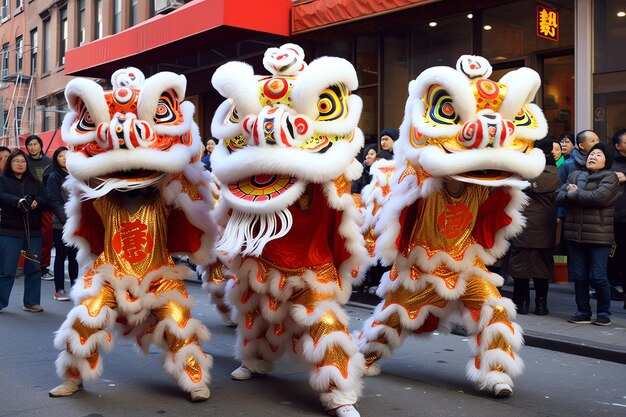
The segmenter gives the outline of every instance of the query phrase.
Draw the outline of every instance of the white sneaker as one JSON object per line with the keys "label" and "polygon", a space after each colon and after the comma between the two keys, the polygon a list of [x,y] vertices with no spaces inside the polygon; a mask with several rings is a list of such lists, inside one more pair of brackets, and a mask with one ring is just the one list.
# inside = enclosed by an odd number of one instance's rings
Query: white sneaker
{"label": "white sneaker", "polygon": [[67,293],[64,289],[62,289],[55,293],[54,298],[55,300],[60,301],[69,301],[69,297]]}
{"label": "white sneaker", "polygon": [[27,305],[23,306],[22,310],[29,312],[42,312],[44,311],[41,305],[37,304],[33,305]]}
{"label": "white sneaker", "polygon": [[42,274],[41,279],[45,281],[50,281],[54,280],[54,277],[50,272],[46,272]]}
{"label": "white sneaker", "polygon": [[513,391],[511,387],[508,384],[504,383],[498,383],[494,385],[493,390],[494,396],[498,398],[507,398],[511,396]]}
{"label": "white sneaker", "polygon": [[231,379],[236,380],[247,380],[251,378],[255,373],[251,370],[243,365],[239,367],[231,373]]}
{"label": "white sneaker", "polygon": [[83,389],[82,380],[81,378],[67,378],[64,383],[56,387],[49,391],[49,396],[54,398],[57,397],[63,397],[71,395]]}
{"label": "white sneaker", "polygon": [[210,397],[210,390],[205,384],[194,389],[190,392],[191,402],[199,402],[208,400]]}
{"label": "white sneaker", "polygon": [[330,415],[336,416],[339,417],[360,417],[360,413],[356,410],[354,406],[350,404],[346,405],[344,405],[334,409],[328,411]]}

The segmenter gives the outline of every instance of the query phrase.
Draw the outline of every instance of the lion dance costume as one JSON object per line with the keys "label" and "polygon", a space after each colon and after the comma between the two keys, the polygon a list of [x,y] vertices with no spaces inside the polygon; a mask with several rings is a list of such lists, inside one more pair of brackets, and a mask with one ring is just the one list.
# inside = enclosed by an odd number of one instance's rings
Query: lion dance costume
{"label": "lion dance costume", "polygon": [[393,269],[383,278],[377,293],[383,299],[365,325],[359,337],[359,346],[366,359],[366,374],[375,375],[380,372],[379,359],[388,357],[407,335],[434,331],[441,326],[445,330],[452,320],[460,319],[471,336],[470,346],[475,356],[467,365],[468,377],[498,397],[512,394],[513,378],[523,371],[523,363],[517,354],[523,343],[522,329],[513,322],[516,312],[511,300],[501,297],[497,288],[503,284],[502,277],[487,270],[508,248],[507,239],[519,233],[525,222],[520,212],[526,202],[522,191],[528,184],[524,179],[534,178],[542,172],[545,160],[541,151],[533,149],[533,142],[547,135],[547,124],[541,110],[531,102],[540,85],[539,74],[525,67],[507,74],[498,82],[490,81],[491,67],[483,57],[461,56],[456,68],[436,67],[425,70],[411,83],[399,140],[394,145],[395,160],[391,164],[377,163],[372,169],[374,180],[364,199],[371,215],[375,216],[376,254]]}
{"label": "lion dance costume", "polygon": [[194,105],[183,101],[187,81],[183,76],[167,72],[158,73],[147,79],[135,68],[126,68],[112,74],[112,91],[105,91],[95,82],[85,79],[74,79],[67,84],[65,94],[70,110],[62,125],[63,138],[71,146],[67,156],[69,201],[67,206],[68,222],[64,231],[64,239],[79,247],[79,259],[85,273],[71,290],[75,305],[56,334],[54,345],[62,351],[56,362],[57,374],[66,381],[49,392],[53,397],[70,395],[82,388],[82,381],[98,377],[103,372],[99,349],[112,349],[111,331],[116,323],[121,324],[124,336],[133,336],[144,353],[153,342],[166,350],[163,359],[165,369],[191,397],[192,401],[207,400],[209,396],[211,358],[201,350],[200,343],[209,339],[208,330],[189,313],[194,301],[188,296],[183,279],[192,276],[188,268],[174,263],[170,254],[187,255],[197,265],[214,263],[213,247],[217,228],[209,216],[212,206],[209,177],[199,160],[202,148],[197,127],[193,121]]}
{"label": "lion dance costume", "polygon": [[351,64],[340,58],[322,57],[306,65],[301,47],[291,44],[266,51],[263,62],[270,76],[255,76],[250,65],[232,61],[218,68],[212,79],[213,86],[227,99],[218,109],[212,123],[212,134],[220,139],[220,146],[213,152],[212,169],[222,186],[222,194],[216,212],[217,223],[225,225],[224,233],[216,248],[229,255],[236,282],[227,291],[227,298],[234,308],[238,327],[237,356],[243,364],[230,375],[238,381],[269,372],[273,362],[289,349],[311,366],[309,384],[320,393],[322,405],[332,414],[358,416],[354,406],[361,388],[363,358],[347,327],[348,318],[343,306],[349,298],[352,286],[360,277],[358,267],[367,256],[357,222],[359,215],[350,192],[350,182],[359,176],[362,168],[354,158],[363,144],[363,136],[357,125],[362,107],[360,98],[349,93],[357,87],[356,73]]}

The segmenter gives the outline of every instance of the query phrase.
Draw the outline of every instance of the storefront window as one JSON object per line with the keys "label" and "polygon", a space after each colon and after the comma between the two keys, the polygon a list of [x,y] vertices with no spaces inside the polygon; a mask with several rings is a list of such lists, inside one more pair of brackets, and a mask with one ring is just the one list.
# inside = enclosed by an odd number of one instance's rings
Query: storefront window
{"label": "storefront window", "polygon": [[406,100],[408,95],[408,85],[410,81],[408,63],[408,46],[409,34],[403,34],[386,34],[383,38],[383,51],[382,70],[385,75],[382,79],[382,102],[381,109],[382,115],[381,128],[390,127],[398,128],[401,124]]}
{"label": "storefront window", "polygon": [[369,144],[370,143],[374,144],[377,143],[378,137],[378,130],[377,126],[378,116],[378,88],[377,87],[361,88],[356,92],[362,99],[363,105],[362,114],[359,123],[359,128],[362,130],[365,137],[365,143]]}
{"label": "storefront window", "polygon": [[625,51],[626,39],[626,1],[622,0],[614,0],[610,1],[594,1],[594,73],[602,73],[626,70],[626,55]]}
{"label": "storefront window", "polygon": [[541,51],[572,47],[574,43],[574,0],[558,0],[550,1],[550,8],[556,10],[558,14],[558,41],[545,39],[537,35],[537,1],[522,0],[483,10],[481,27],[482,45],[482,55],[492,63],[516,59],[534,54]]}
{"label": "storefront window", "polygon": [[469,13],[429,21],[421,22],[413,27],[413,32],[411,62],[411,78],[413,79],[426,69],[435,66],[446,66],[455,67],[458,58],[463,55],[472,53],[472,19],[467,17]]}
{"label": "storefront window", "polygon": [[543,98],[542,101],[544,114],[548,123],[548,133],[553,136],[556,137],[565,132],[571,132],[575,129],[574,118],[574,55],[567,55],[567,56],[548,58],[544,59],[542,83]]}
{"label": "storefront window", "polygon": [[624,47],[626,40],[626,1],[622,0],[614,0],[610,1],[594,1],[594,73],[593,82],[594,98],[593,121],[594,130],[598,133],[601,139],[608,141],[617,130],[626,128],[626,55]]}
{"label": "storefront window", "polygon": [[593,121],[594,131],[596,131],[601,139],[605,139],[607,143],[615,132],[620,129],[626,128],[626,71],[603,74],[595,74],[593,79],[594,93],[594,100]]}

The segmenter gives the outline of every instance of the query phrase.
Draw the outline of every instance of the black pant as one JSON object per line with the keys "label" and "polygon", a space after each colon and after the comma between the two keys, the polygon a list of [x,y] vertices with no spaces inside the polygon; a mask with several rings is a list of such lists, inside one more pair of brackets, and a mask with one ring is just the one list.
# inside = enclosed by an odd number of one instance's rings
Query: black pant
{"label": "black pant", "polygon": [[610,284],[613,287],[620,285],[624,288],[626,288],[626,223],[614,223],[614,239],[616,246],[616,248],[613,256],[609,258],[607,266],[607,273]]}
{"label": "black pant", "polygon": [[[514,288],[513,301],[517,306],[524,302],[528,305],[530,302],[530,298],[529,279],[524,279],[514,278]],[[547,298],[549,283],[547,279],[533,279],[534,286],[536,298]]]}
{"label": "black pant", "polygon": [[64,288],[65,269],[64,267],[65,259],[68,258],[68,269],[71,285],[73,286],[78,276],[78,264],[76,259],[77,249],[73,247],[66,246],[62,238],[62,229],[53,229],[53,238],[55,250],[54,272],[55,290],[57,292]]}

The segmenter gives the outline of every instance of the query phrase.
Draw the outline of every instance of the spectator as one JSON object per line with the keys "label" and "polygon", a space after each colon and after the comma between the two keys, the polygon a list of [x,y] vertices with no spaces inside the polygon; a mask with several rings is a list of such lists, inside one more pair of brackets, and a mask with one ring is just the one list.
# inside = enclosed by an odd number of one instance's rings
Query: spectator
{"label": "spectator", "polygon": [[64,207],[68,200],[69,194],[67,190],[62,186],[68,174],[66,166],[66,156],[67,148],[63,146],[55,150],[52,160],[52,169],[48,177],[46,184],[46,189],[48,197],[53,214],[53,223],[52,227],[55,252],[54,271],[55,290],[54,299],[60,301],[68,301],[69,297],[65,289],[65,259],[68,258],[68,270],[71,286],[73,286],[78,276],[78,264],[76,258],[77,252],[76,248],[68,246],[64,243],[62,236],[64,224],[66,223],[67,219]]}
{"label": "spectator", "polygon": [[362,153],[363,157],[363,171],[361,177],[356,180],[352,182],[351,191],[352,194],[360,194],[363,187],[369,184],[372,178],[370,172],[371,165],[375,162],[377,157],[376,150],[376,145],[366,145],[364,148]]}
{"label": "spectator", "polygon": [[26,259],[24,267],[25,273],[23,304],[23,310],[30,312],[40,312],[44,309],[40,306],[41,284],[41,276],[38,261],[41,250],[41,211],[49,206],[43,185],[34,178],[28,167],[28,158],[25,152],[20,149],[14,149],[10,154],[0,180],[0,206],[2,210],[0,221],[0,285],[0,311],[7,306],[15,278],[17,265],[22,252],[25,251]]}
{"label": "spectator", "polygon": [[11,151],[10,148],[4,146],[0,146],[0,172],[2,172],[6,163],[8,157]]}
{"label": "spectator", "polygon": [[615,207],[620,195],[620,187],[617,175],[611,170],[613,155],[604,143],[598,143],[590,149],[586,162],[586,171],[574,171],[568,177],[567,182],[556,191],[556,202],[567,206],[567,215],[565,225],[565,236],[568,246],[568,271],[570,280],[574,281],[577,313],[567,321],[574,323],[591,323],[592,310],[590,305],[589,284],[595,289],[597,294],[597,316],[594,325],[610,325],[610,288],[607,276],[607,263],[613,240],[613,220]]}
{"label": "spectator", "polygon": [[44,182],[44,174],[47,169],[51,165],[52,161],[49,157],[47,157],[43,151],[43,141],[38,135],[29,135],[25,141],[25,146],[28,153],[29,165],[29,169],[34,177],[40,182]]}
{"label": "spectator", "polygon": [[213,137],[210,137],[206,140],[205,145],[205,154],[201,159],[201,161],[204,165],[206,170],[211,171],[211,166],[210,159],[213,151],[219,140]]}
{"label": "spectator", "polygon": [[523,213],[526,218],[526,226],[521,234],[511,240],[511,246],[508,257],[508,272],[514,279],[513,301],[517,307],[517,312],[524,315],[528,314],[530,301],[529,280],[533,279],[535,294],[535,306],[534,313],[538,315],[546,315],[550,312],[547,307],[547,297],[550,281],[553,277],[554,265],[553,252],[556,241],[556,208],[554,200],[554,192],[560,186],[560,182],[553,152],[553,144],[560,146],[552,137],[547,137],[537,142],[535,146],[544,152],[546,163],[544,170],[538,177],[530,180],[531,186],[524,190],[529,198],[529,203],[525,208]]}
{"label": "spectator", "polygon": [[563,155],[565,159],[568,159],[572,150],[574,149],[574,144],[575,140],[573,134],[569,132],[563,132],[559,137],[559,141],[561,145]]}
{"label": "spectator", "polygon": [[585,170],[585,166],[588,153],[593,146],[599,142],[599,137],[593,130],[583,130],[576,135],[576,147],[571,152],[569,157],[565,163],[559,167],[559,175],[562,184],[566,182],[571,173],[577,170]]}
{"label": "spectator", "polygon": [[[565,158],[563,155],[563,153],[561,145],[559,141],[551,137],[549,138],[552,140],[552,144],[551,155],[555,161],[555,165],[557,168],[561,166],[565,162]],[[558,174],[558,169],[557,172]]]}
{"label": "spectator", "polygon": [[[25,146],[28,153],[29,165],[29,169],[34,177],[45,185],[45,180],[46,172],[53,161],[43,153],[43,141],[38,135],[29,135],[25,141]],[[42,214],[41,224],[42,226],[42,247],[40,260],[41,274],[41,279],[49,281],[55,279],[48,269],[50,264],[52,243],[52,213],[45,210]]]}
{"label": "spectator", "polygon": [[626,181],[626,129],[622,129],[615,132],[612,139],[615,150],[615,157],[612,169],[616,172],[618,178],[622,189],[622,194],[615,207],[614,228],[614,234],[615,250],[608,263],[608,275],[610,283],[612,286],[612,298],[615,299],[619,292],[618,285],[621,286],[622,294],[624,301],[624,309],[626,309],[626,282],[626,192],[624,192],[624,184]]}
{"label": "spectator", "polygon": [[380,159],[393,160],[393,146],[395,142],[399,136],[399,130],[395,128],[384,128],[380,133],[379,137],[380,149],[381,149],[377,156]]}

